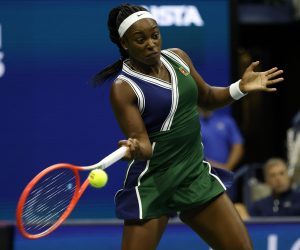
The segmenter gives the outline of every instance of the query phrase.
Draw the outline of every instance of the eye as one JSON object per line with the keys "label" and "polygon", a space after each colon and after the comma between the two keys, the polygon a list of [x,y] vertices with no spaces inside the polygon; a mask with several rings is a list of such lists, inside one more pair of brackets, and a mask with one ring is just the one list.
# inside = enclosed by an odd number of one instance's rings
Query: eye
{"label": "eye", "polygon": [[140,44],[144,43],[145,39],[143,37],[139,37],[134,40],[139,44]]}
{"label": "eye", "polygon": [[154,39],[159,39],[160,34],[158,33],[160,32],[157,32],[153,34],[152,37]]}

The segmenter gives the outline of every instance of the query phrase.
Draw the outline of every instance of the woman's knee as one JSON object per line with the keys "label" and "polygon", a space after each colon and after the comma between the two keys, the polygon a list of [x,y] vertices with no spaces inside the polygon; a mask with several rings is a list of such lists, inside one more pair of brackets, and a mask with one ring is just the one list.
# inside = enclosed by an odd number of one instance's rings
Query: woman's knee
{"label": "woman's knee", "polygon": [[193,209],[182,212],[179,215],[180,220],[187,225],[192,228],[195,232],[215,250],[221,249],[224,250],[253,250],[252,242],[250,238],[247,230],[245,226],[238,216],[230,209],[224,212],[217,209],[205,209],[205,207],[198,207]]}

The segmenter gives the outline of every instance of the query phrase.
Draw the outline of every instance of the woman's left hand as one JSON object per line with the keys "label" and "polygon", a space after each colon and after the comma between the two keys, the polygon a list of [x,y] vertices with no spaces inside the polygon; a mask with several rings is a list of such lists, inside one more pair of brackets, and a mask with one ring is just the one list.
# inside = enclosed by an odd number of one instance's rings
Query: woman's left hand
{"label": "woman's left hand", "polygon": [[277,77],[283,73],[283,70],[280,70],[276,67],[270,69],[266,71],[260,72],[255,72],[254,70],[257,65],[258,67],[259,61],[257,61],[250,64],[245,71],[240,82],[239,86],[241,91],[245,93],[253,92],[256,91],[260,91],[273,92],[277,90],[276,88],[270,86],[274,84],[278,83],[284,80],[284,78],[282,77]]}

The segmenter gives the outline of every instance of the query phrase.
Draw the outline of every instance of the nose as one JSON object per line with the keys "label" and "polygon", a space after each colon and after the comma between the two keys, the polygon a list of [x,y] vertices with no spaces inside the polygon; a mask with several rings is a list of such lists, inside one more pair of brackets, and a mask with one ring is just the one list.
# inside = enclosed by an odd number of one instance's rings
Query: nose
{"label": "nose", "polygon": [[155,46],[155,41],[154,40],[150,38],[151,39],[148,39],[147,47],[151,49],[155,47],[156,45]]}

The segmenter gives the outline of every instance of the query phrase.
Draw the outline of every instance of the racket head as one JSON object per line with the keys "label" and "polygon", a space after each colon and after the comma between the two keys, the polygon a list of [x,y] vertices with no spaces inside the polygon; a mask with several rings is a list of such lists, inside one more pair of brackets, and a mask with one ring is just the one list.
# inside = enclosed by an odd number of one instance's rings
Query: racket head
{"label": "racket head", "polygon": [[79,168],[71,164],[65,163],[60,163],[51,166],[43,170],[30,181],[24,189],[19,199],[16,212],[16,225],[22,235],[29,239],[37,239],[46,236],[52,232],[65,221],[74,208],[80,196],[80,181]]}

